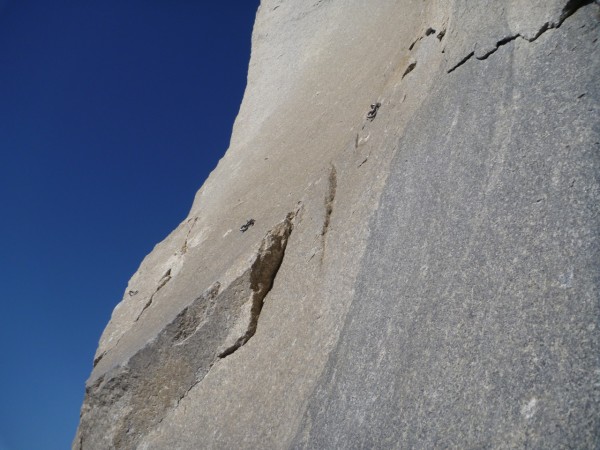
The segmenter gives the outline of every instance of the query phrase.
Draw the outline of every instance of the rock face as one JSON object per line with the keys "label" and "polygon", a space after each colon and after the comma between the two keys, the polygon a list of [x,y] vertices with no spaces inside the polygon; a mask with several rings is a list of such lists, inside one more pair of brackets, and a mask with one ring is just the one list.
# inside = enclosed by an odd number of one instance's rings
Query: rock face
{"label": "rock face", "polygon": [[86,392],[74,449],[329,448],[596,448],[600,446],[600,65],[600,7],[593,1],[553,0],[455,1],[415,0],[323,0],[311,2],[263,0],[256,17],[247,88],[228,151],[197,195],[188,218],[148,255],[132,278],[101,339]]}

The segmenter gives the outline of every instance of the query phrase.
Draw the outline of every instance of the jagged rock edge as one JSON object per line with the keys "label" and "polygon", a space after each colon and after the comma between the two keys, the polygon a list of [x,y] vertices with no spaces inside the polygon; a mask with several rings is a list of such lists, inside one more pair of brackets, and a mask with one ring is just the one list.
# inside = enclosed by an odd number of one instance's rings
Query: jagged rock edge
{"label": "jagged rock edge", "polygon": [[[170,348],[182,346],[202,327],[203,322],[194,311],[200,304],[215,304],[218,299],[247,278],[252,292],[251,320],[245,332],[232,347],[220,352],[216,350],[213,360],[208,366],[203,374],[199,374],[201,367],[196,371],[193,382],[184,384],[182,389],[172,398],[169,406],[162,408],[152,421],[155,425],[161,422],[171,409],[175,409],[191,389],[202,381],[216,361],[230,355],[247,343],[256,331],[261,310],[266,296],[271,289],[284,257],[289,237],[293,229],[295,216],[301,207],[301,203],[295,212],[287,214],[286,218],[267,233],[261,242],[259,249],[251,261],[250,267],[223,290],[218,281],[186,307],[145,346],[121,364],[99,377],[86,387],[85,401],[80,414],[81,418],[102,408],[109,410],[127,395],[132,396],[142,377],[148,379],[153,366],[158,371],[161,365],[161,348],[168,353]],[[135,421],[137,409],[132,407],[129,412],[118,418],[116,426],[121,432],[114,433],[113,446],[128,448],[133,447],[140,436],[127,437],[131,431],[135,431]],[[85,427],[79,427],[77,441],[81,450],[85,440]],[[138,363],[150,354],[149,363]],[[178,387],[182,387],[182,383],[173,383]],[[81,420],[81,426],[86,421]]]}
{"label": "jagged rock edge", "polygon": [[223,350],[219,353],[218,357],[222,359],[232,354],[249,341],[255,334],[265,298],[272,288],[276,276],[284,258],[288,240],[293,228],[293,219],[296,213],[290,213],[283,222],[279,224],[265,236],[255,259],[251,267],[250,278],[250,285],[252,290],[251,303],[251,317],[245,333],[237,339],[233,345]]}

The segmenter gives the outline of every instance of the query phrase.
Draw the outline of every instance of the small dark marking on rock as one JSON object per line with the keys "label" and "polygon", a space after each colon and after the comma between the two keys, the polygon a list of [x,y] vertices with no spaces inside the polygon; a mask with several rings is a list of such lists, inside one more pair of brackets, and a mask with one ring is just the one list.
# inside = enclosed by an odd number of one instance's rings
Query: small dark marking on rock
{"label": "small dark marking on rock", "polygon": [[451,73],[452,72],[462,65],[466,63],[474,54],[474,52],[473,51],[464,57],[453,66],[447,70],[447,73]]}
{"label": "small dark marking on rock", "polygon": [[247,231],[249,228],[255,224],[255,220],[251,218],[247,220],[247,222],[240,227],[240,230],[242,233]]}
{"label": "small dark marking on rock", "polygon": [[414,62],[410,64],[409,65],[406,69],[402,77],[402,79],[408,74],[413,71],[417,64],[417,62]]}
{"label": "small dark marking on rock", "polygon": [[431,36],[430,35],[435,33],[436,31],[436,30],[430,27],[425,31],[425,35],[427,36]]}
{"label": "small dark marking on rock", "polygon": [[106,351],[104,351],[98,356],[94,359],[93,363],[93,367],[97,367],[96,366],[102,358],[106,355]]}
{"label": "small dark marking on rock", "polygon": [[381,105],[382,104],[378,102],[374,104],[371,104],[371,109],[367,114],[367,119],[371,120],[372,121],[376,117],[377,113],[378,110]]}

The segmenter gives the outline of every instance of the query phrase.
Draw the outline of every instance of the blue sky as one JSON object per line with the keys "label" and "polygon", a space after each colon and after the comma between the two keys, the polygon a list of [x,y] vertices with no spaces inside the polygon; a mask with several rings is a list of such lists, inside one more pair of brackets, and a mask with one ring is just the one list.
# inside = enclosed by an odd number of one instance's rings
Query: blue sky
{"label": "blue sky", "polygon": [[0,185],[2,249],[0,253],[1,308],[0,317],[0,450],[59,449],[69,448],[78,422],[85,381],[90,372],[98,339],[124,289],[145,255],[187,216],[194,195],[226,149],[245,86],[252,26],[259,1],[213,2],[191,0],[0,0]]}

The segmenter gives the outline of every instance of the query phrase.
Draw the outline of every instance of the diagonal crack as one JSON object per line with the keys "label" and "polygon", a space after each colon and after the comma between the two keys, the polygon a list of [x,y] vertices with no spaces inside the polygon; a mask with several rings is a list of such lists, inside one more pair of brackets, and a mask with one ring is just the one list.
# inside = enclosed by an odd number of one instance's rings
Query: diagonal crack
{"label": "diagonal crack", "polygon": [[322,237],[326,235],[329,228],[331,217],[333,210],[333,205],[335,198],[337,187],[337,172],[335,167],[332,163],[328,181],[328,186],[327,193],[325,199],[325,216],[323,225],[321,233]]}
{"label": "diagonal crack", "polygon": [[473,55],[474,57],[474,51],[472,51],[462,59],[456,64],[449,69],[448,68],[447,73],[450,73],[457,69],[459,67],[466,63]]}
{"label": "diagonal crack", "polygon": [[172,279],[171,269],[168,269],[166,273],[162,276],[154,293],[150,297],[134,321],[134,323],[138,321],[146,310],[150,307],[156,294]]}
{"label": "diagonal crack", "polygon": [[218,358],[224,358],[232,354],[245,344],[255,334],[265,298],[272,288],[275,278],[282,263],[284,257],[288,239],[293,229],[293,223],[294,213],[289,213],[285,220],[268,233],[261,245],[256,259],[252,265],[250,271],[250,285],[252,292],[251,296],[250,315],[245,332],[235,340],[233,344],[227,347],[218,354]]}
{"label": "diagonal crack", "polygon": [[551,29],[556,29],[560,27],[567,18],[571,16],[579,9],[590,4],[595,3],[595,0],[569,0],[565,6],[558,20],[554,22],[547,22],[542,25],[534,36],[530,38],[525,37],[518,33],[513,35],[506,36],[496,42],[495,46],[488,52],[481,56],[476,56],[474,51],[471,52],[453,66],[447,70],[447,74],[452,72],[464,64],[474,56],[479,60],[484,60],[497,51],[501,47],[519,38],[521,38],[529,42],[532,42],[536,40],[547,31]]}

